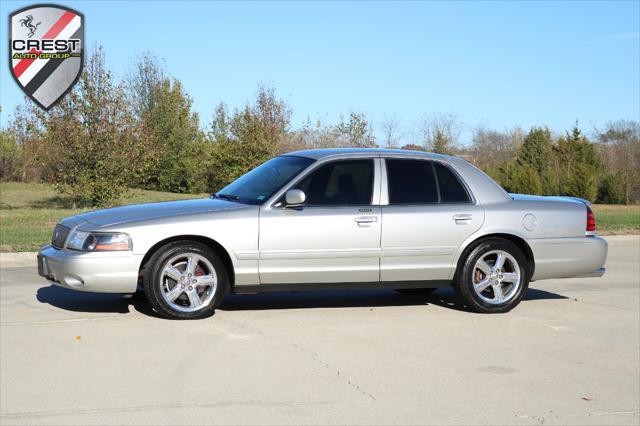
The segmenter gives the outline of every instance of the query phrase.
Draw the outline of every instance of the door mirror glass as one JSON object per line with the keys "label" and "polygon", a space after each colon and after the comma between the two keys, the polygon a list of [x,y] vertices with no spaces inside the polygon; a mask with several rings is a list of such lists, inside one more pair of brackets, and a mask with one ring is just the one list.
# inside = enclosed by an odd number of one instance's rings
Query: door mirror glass
{"label": "door mirror glass", "polygon": [[297,206],[301,205],[305,202],[306,198],[304,191],[297,189],[291,189],[286,192],[285,199],[287,206]]}

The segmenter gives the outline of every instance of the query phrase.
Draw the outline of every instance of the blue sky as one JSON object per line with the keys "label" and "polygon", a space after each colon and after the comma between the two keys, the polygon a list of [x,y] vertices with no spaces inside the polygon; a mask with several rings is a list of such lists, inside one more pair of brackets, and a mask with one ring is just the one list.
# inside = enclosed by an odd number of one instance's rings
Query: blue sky
{"label": "blue sky", "polygon": [[[470,128],[481,124],[498,129],[519,125],[526,129],[534,125],[547,125],[558,132],[569,128],[577,119],[587,131],[615,119],[640,119],[640,2],[393,2],[251,2],[247,3],[193,2],[70,1],[62,3],[85,13],[87,43],[104,45],[108,65],[117,77],[123,77],[140,51],[152,51],[165,61],[168,72],[183,82],[205,127],[217,103],[223,101],[233,108],[251,100],[260,81],[273,86],[294,110],[294,127],[309,118],[332,122],[352,111],[365,113],[377,129],[386,116],[396,115],[405,129],[416,127],[421,115],[433,112],[454,114]],[[6,125],[15,106],[22,102],[22,95],[9,73],[7,62],[7,15],[13,10],[34,2],[3,1],[0,48],[2,125]]]}

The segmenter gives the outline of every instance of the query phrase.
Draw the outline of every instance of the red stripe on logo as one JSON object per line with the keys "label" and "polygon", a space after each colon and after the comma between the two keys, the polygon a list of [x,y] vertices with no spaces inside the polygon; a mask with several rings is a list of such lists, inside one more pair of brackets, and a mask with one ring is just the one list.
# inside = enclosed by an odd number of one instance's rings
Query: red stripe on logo
{"label": "red stripe on logo", "polygon": [[50,30],[41,38],[44,39],[52,39],[56,37],[71,21],[76,15],[73,13],[68,11],[63,14]]}
{"label": "red stripe on logo", "polygon": [[[76,15],[74,13],[66,11],[41,39],[52,39],[56,37],[71,21]],[[13,69],[15,76],[19,78],[28,68],[36,59],[22,59],[16,65]],[[39,53],[35,49],[31,49],[30,53]]]}

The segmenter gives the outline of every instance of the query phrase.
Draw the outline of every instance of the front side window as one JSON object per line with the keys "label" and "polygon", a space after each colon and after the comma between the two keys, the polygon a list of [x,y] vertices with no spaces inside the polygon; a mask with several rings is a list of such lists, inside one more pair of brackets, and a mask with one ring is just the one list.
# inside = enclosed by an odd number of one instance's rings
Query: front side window
{"label": "front side window", "polygon": [[316,161],[307,157],[289,156],[286,155],[273,158],[242,176],[215,194],[216,197],[253,205],[260,205],[311,164]]}
{"label": "front side window", "polygon": [[374,167],[372,160],[346,160],[331,162],[319,167],[293,187],[304,191],[306,196],[305,205],[310,206],[360,205],[370,204],[372,199]]}
{"label": "front side window", "polygon": [[468,194],[459,180],[447,167],[437,162],[423,160],[401,159],[386,159],[389,200],[389,204],[425,204],[448,203],[466,203],[471,202]]}

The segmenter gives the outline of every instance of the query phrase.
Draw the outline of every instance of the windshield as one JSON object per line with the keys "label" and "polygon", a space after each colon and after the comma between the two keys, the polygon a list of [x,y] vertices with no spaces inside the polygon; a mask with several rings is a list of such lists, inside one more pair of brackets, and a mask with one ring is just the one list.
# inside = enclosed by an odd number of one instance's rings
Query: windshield
{"label": "windshield", "polygon": [[263,203],[303,170],[309,166],[315,160],[305,157],[289,156],[280,156],[270,160],[242,176],[216,193],[215,197],[236,201],[247,204],[259,205]]}

